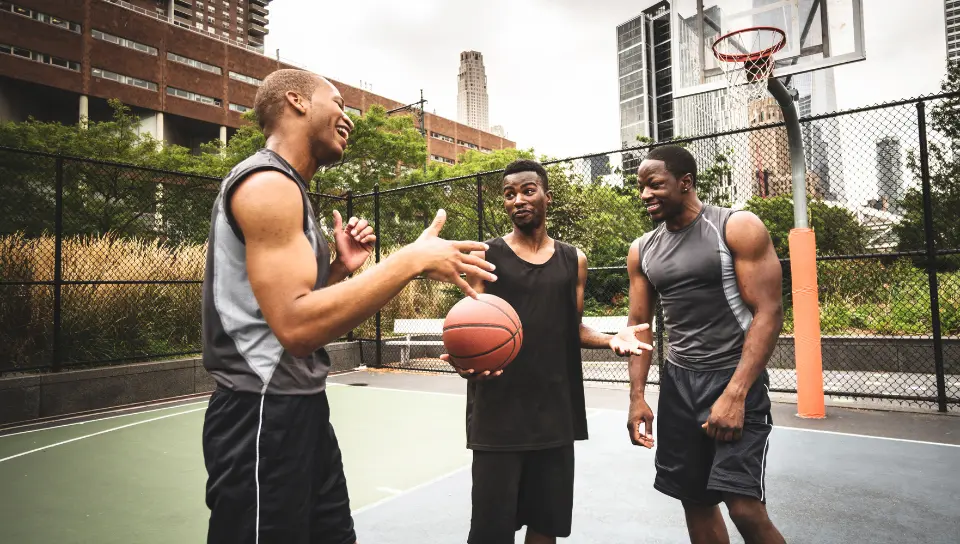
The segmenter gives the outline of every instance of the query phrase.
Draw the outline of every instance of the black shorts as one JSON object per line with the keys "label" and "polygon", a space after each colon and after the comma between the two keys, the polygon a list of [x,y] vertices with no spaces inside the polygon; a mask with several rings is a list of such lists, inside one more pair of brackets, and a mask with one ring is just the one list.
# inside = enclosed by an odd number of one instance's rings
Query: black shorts
{"label": "black shorts", "polygon": [[662,366],[657,422],[656,477],[654,487],[663,493],[686,502],[703,505],[715,505],[721,502],[723,493],[742,495],[766,501],[765,478],[766,457],[772,425],[768,389],[769,379],[765,370],[751,387],[745,401],[744,426],[741,439],[733,442],[719,442],[709,438],[702,428],[709,416],[713,404],[723,392],[736,369],[697,372],[668,363]]}
{"label": "black shorts", "polygon": [[515,533],[524,526],[544,536],[567,537],[571,531],[574,478],[574,445],[570,445],[543,450],[510,452],[473,451],[472,516],[468,544],[512,544],[515,540]]}
{"label": "black shorts", "polygon": [[206,488],[206,503],[210,511],[207,542],[211,544],[354,544],[356,539],[339,447],[329,417],[330,411],[325,393],[308,396],[289,396],[237,393],[218,388],[212,395],[205,416],[203,432],[203,449],[208,478]]}

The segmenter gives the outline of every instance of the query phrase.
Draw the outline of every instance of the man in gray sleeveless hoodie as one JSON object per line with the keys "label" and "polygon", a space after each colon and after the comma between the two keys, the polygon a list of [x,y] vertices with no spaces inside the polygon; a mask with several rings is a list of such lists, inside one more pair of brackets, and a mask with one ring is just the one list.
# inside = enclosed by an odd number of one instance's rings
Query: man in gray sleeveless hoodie
{"label": "man in gray sleeveless hoodie", "polygon": [[442,209],[418,240],[353,278],[346,279],[367,260],[375,242],[371,225],[354,217],[345,222],[335,210],[333,220],[336,256],[334,260],[307,197],[308,182],[320,167],[336,163],[343,155],[353,124],[344,112],[344,101],[335,87],[317,75],[302,70],[278,70],[264,80],[255,98],[255,113],[266,138],[266,146],[236,166],[225,178],[213,207],[203,290],[203,362],[217,384],[206,411],[202,441],[207,473],[206,502],[210,510],[208,543],[255,544],[353,544],[356,540],[339,446],[330,419],[325,387],[331,359],[323,348],[373,315],[418,275],[458,285],[468,296],[477,294],[459,275],[469,273],[495,281],[489,262],[465,252],[484,250],[488,246],[478,242],[451,242],[438,237],[446,216]]}
{"label": "man in gray sleeveless hoodie", "polygon": [[[655,488],[683,502],[691,543],[728,543],[729,537],[718,506],[723,501],[745,542],[776,543],[785,541],[769,518],[766,510],[765,465],[772,425],[766,366],[782,327],[781,267],[765,225],[753,213],[701,204],[696,192],[697,168],[693,155],[677,145],[652,149],[638,169],[638,181],[646,208],[658,226],[631,244],[627,262],[630,279],[630,324],[651,322],[656,295],[660,298],[669,345],[667,360],[661,365]],[[646,353],[630,358],[631,391],[628,430],[634,444],[651,448],[653,414],[643,396],[652,355]]]}

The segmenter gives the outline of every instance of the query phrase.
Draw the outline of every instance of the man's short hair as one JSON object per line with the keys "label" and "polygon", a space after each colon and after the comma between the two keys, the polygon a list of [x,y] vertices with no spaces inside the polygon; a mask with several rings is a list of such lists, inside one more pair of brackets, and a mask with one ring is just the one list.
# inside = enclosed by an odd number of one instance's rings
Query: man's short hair
{"label": "man's short hair", "polygon": [[693,187],[696,187],[697,169],[696,161],[692,154],[684,148],[676,145],[666,145],[661,147],[657,147],[650,151],[644,160],[658,160],[663,161],[667,170],[679,180],[686,175],[690,173]]}
{"label": "man's short hair", "polygon": [[518,159],[509,164],[504,170],[502,180],[510,175],[522,172],[535,172],[538,176],[545,191],[549,190],[548,176],[544,167],[536,161],[527,159]]}
{"label": "man's short hair", "polygon": [[296,69],[283,69],[272,72],[264,79],[257,92],[254,105],[255,116],[262,131],[272,127],[284,110],[286,102],[285,94],[289,91],[294,91],[308,98],[312,96],[321,81],[320,76],[308,71]]}

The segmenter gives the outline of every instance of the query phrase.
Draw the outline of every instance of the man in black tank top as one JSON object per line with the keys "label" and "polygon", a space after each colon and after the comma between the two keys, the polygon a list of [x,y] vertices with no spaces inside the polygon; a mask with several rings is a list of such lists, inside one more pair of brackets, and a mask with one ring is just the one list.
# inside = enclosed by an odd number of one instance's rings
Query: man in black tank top
{"label": "man in black tank top", "polygon": [[495,265],[498,279],[494,284],[474,275],[469,279],[476,290],[501,297],[515,308],[524,330],[524,342],[515,360],[504,370],[478,375],[469,369],[461,375],[469,379],[466,421],[467,447],[474,451],[473,464],[472,516],[469,544],[513,544],[516,531],[527,525],[526,542],[530,544],[552,543],[571,532],[574,472],[574,441],[588,439],[582,375],[581,347],[612,350],[619,355],[638,354],[652,347],[637,340],[639,331],[647,329],[648,325],[628,327],[615,336],[600,333],[581,324],[587,268],[586,256],[576,248],[548,237],[546,226],[546,211],[551,198],[546,170],[535,161],[519,160],[506,167],[503,178],[504,205],[515,226],[511,234],[488,241],[489,250],[475,254]]}
{"label": "man in black tank top", "polygon": [[344,222],[335,210],[333,223],[336,254],[334,260],[307,197],[308,183],[320,166],[336,163],[343,155],[353,125],[345,113],[343,100],[336,88],[318,75],[299,70],[279,70],[266,77],[257,93],[254,109],[266,137],[266,146],[236,166],[224,180],[212,211],[202,302],[203,363],[217,383],[205,415],[202,442],[207,473],[206,503],[210,509],[207,543],[254,544],[353,544],[356,539],[340,451],[330,418],[325,388],[330,363],[324,347],[375,314],[419,274],[460,286],[469,296],[477,295],[459,274],[468,273],[495,282],[489,263],[463,252],[487,248],[480,242],[451,242],[438,238],[445,216],[441,211],[417,241],[351,279],[346,279],[367,260],[375,242],[371,225],[354,217]]}
{"label": "man in black tank top", "polygon": [[[771,544],[785,542],[766,511],[765,466],[772,424],[766,366],[782,327],[781,267],[765,225],[752,213],[701,204],[696,193],[696,162],[691,154],[679,146],[662,146],[651,151],[637,170],[641,196],[652,218],[660,225],[631,244],[627,262],[630,284],[630,323],[650,323],[656,296],[662,301],[669,351],[660,371],[655,489],[682,502],[691,543],[729,543],[729,536],[718,505],[723,501],[744,541]],[[646,353],[630,360],[631,389],[627,429],[634,444],[651,448],[653,413],[643,397],[652,356]]]}

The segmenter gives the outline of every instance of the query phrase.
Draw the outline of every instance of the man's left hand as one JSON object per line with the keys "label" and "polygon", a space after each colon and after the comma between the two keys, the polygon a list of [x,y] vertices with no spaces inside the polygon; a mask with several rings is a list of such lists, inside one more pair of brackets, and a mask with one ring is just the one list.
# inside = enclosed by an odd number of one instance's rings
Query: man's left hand
{"label": "man's left hand", "polygon": [[719,398],[712,407],[708,420],[702,426],[707,435],[721,442],[732,442],[741,439],[744,421],[745,405],[745,399],[736,396],[725,392]]}
{"label": "man's left hand", "polygon": [[629,326],[620,331],[618,334],[611,338],[609,345],[611,350],[615,352],[618,356],[637,355],[641,355],[643,350],[652,351],[653,347],[646,343],[640,341],[639,336],[640,331],[649,329],[649,324],[639,324],[641,325]]}
{"label": "man's left hand", "polygon": [[366,220],[353,217],[344,226],[339,211],[334,210],[334,236],[337,255],[337,259],[349,275],[353,273],[363,265],[369,257],[374,248],[376,239],[373,228]]}

